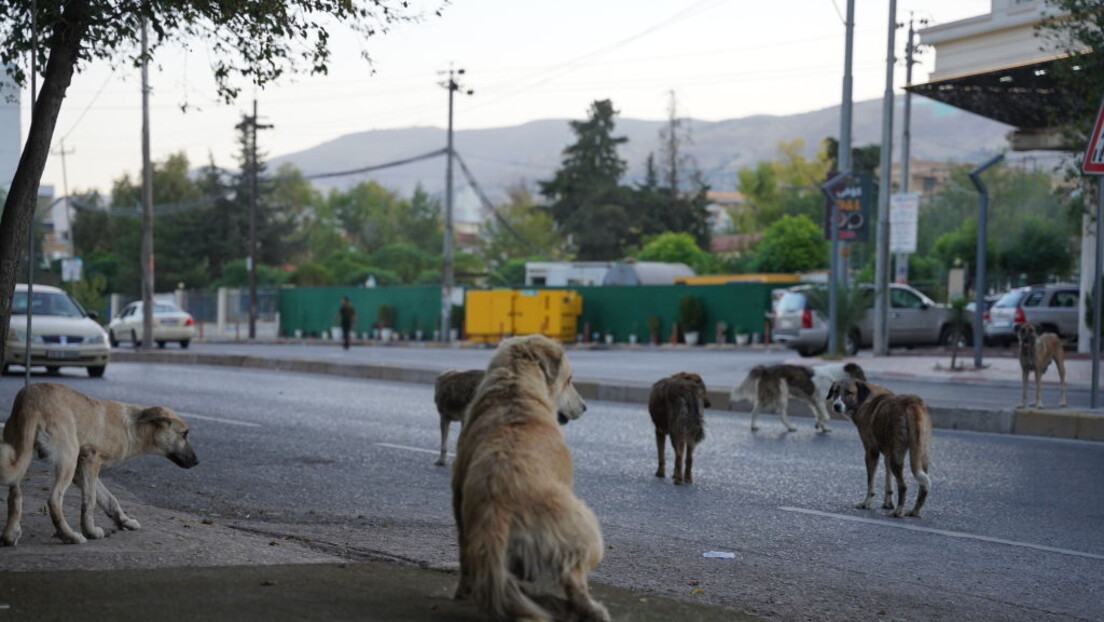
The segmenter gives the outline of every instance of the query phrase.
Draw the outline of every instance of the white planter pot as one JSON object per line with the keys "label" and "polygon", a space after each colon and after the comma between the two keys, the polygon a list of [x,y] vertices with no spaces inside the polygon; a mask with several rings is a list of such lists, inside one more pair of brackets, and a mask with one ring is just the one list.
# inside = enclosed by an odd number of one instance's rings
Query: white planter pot
{"label": "white planter pot", "polygon": [[604,337],[606,345],[614,343],[614,336],[611,334],[608,334]]}
{"label": "white planter pot", "polygon": [[687,332],[684,334],[685,342],[686,344],[692,346],[697,345],[699,338],[699,332]]}
{"label": "white planter pot", "polygon": [[747,345],[750,341],[750,334],[744,333],[735,335],[735,340],[737,345]]}
{"label": "white planter pot", "polygon": [[637,335],[635,334],[630,334],[629,337],[629,343],[635,345],[637,342]]}
{"label": "white planter pot", "polygon": [[393,337],[393,329],[389,328],[380,328],[380,337],[382,341],[387,342],[391,341]]}

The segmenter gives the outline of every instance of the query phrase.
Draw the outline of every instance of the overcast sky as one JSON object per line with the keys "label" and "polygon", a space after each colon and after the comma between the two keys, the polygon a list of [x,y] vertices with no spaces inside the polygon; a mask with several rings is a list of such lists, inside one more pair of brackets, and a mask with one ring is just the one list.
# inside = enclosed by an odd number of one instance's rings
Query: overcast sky
{"label": "overcast sky", "polygon": [[[845,0],[601,0],[453,0],[438,18],[431,14],[437,0],[413,1],[430,13],[421,24],[405,24],[370,40],[371,67],[359,56],[360,44],[348,31],[333,32],[334,58],[327,77],[289,76],[262,91],[246,87],[236,105],[224,105],[215,98],[207,48],[197,43],[189,55],[166,47],[151,70],[151,148],[155,161],[184,150],[194,167],[205,164],[211,156],[220,167],[236,168],[236,125],[258,97],[261,120],[276,127],[261,134],[261,148],[271,157],[308,148],[345,134],[372,129],[447,125],[447,96],[438,73],[452,65],[466,69],[462,84],[476,93],[456,100],[456,129],[508,126],[543,118],[583,119],[590,102],[609,97],[624,118],[665,119],[671,90],[675,93],[679,116],[711,121],[757,114],[791,114],[839,104],[843,69]],[[68,188],[109,190],[112,181],[124,174],[140,175],[141,119],[139,72],[133,68],[93,64],[73,80],[54,135],[55,154],[65,140]],[[854,98],[860,100],[881,97],[884,91],[888,12],[887,0],[856,0]],[[989,12],[990,0],[898,0],[898,21],[907,22],[910,12],[935,24]],[[62,158],[52,155],[42,180],[63,194]],[[924,81],[934,59],[930,51],[915,68],[914,82]],[[23,133],[29,124],[29,92],[24,92]],[[897,31],[898,56],[903,56],[904,30]],[[904,66],[897,64],[896,86],[904,84]],[[375,162],[348,162],[349,169]]]}

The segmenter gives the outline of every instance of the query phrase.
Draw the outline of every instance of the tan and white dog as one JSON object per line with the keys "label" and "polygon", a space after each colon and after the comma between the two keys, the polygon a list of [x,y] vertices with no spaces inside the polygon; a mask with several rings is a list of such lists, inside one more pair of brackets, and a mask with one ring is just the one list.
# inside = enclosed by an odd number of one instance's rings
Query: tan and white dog
{"label": "tan and white dog", "polygon": [[909,456],[911,470],[920,487],[916,502],[908,516],[918,517],[931,488],[928,452],[931,440],[931,420],[923,400],[917,395],[897,395],[883,387],[860,380],[848,379],[835,382],[827,395],[835,411],[853,421],[863,443],[867,476],[867,494],[857,508],[869,509],[875,496],[874,483],[879,455],[885,455],[885,496],[882,508],[894,509],[892,479],[897,481],[897,502],[893,517],[904,517],[907,486],[903,475],[905,453]]}
{"label": "tan and white dog", "polygon": [[857,363],[835,364],[830,363],[813,367],[792,364],[758,365],[751,370],[741,384],[734,388],[730,395],[730,405],[742,398],[752,401],[751,428],[755,432],[760,428],[756,423],[759,414],[763,409],[772,410],[778,413],[784,426],[791,432],[797,429],[788,419],[788,399],[792,397],[806,403],[814,413],[816,430],[830,433],[828,408],[824,397],[834,381],[846,378],[866,379],[861,367]]}
{"label": "tan and white dog", "polygon": [[[561,347],[541,335],[504,339],[494,354],[467,414],[459,439],[452,480],[453,509],[459,537],[460,575],[456,598],[471,596],[486,615],[495,620],[552,620],[609,621],[607,610],[588,595],[587,573],[602,559],[603,541],[596,515],[573,492],[573,463],[559,423],[578,418],[587,408],[572,384],[572,369]],[[538,584],[561,586],[566,598],[536,590]]]}
{"label": "tan and white dog", "polygon": [[1041,377],[1047,370],[1051,362],[1054,362],[1059,374],[1060,386],[1060,394],[1059,407],[1066,407],[1066,386],[1063,345],[1059,336],[1053,333],[1038,334],[1036,326],[1028,321],[1016,327],[1019,349],[1019,358],[1022,374],[1021,408],[1027,404],[1028,377],[1030,372],[1034,372],[1035,382],[1035,395],[1034,408],[1042,407],[1041,396]]}
{"label": "tan and white dog", "polygon": [[477,369],[464,371],[452,370],[446,371],[439,375],[435,382],[435,389],[434,400],[438,412],[441,437],[440,455],[435,464],[442,467],[446,463],[449,429],[451,422],[456,421],[461,422],[462,428],[464,414],[485,374],[484,370]]}
{"label": "tan and white dog", "polygon": [[[188,439],[188,426],[176,413],[165,407],[145,407],[89,397],[63,385],[48,382],[29,385],[17,394],[12,412],[5,425],[0,453],[0,484],[9,486],[7,522],[0,540],[1,545],[15,546],[21,535],[22,494],[20,487],[35,451],[53,463],[55,478],[47,505],[59,539],[68,544],[77,544],[104,537],[104,530],[94,525],[93,512],[97,504],[113,519],[119,529],[136,530],[140,523],[125,514],[118,502],[99,479],[99,469],[141,455],[162,455],[185,469],[199,463]],[[63,514],[63,498],[71,482],[82,490],[81,536],[69,526]]]}

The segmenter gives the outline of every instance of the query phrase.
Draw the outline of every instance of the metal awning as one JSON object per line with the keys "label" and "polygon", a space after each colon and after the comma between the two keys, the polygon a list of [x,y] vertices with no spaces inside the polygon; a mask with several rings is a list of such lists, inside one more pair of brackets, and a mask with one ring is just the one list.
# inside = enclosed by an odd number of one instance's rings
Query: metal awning
{"label": "metal awning", "polygon": [[1062,123],[1061,112],[1069,108],[1063,104],[1063,94],[1058,88],[1053,76],[1054,67],[1059,58],[1045,61],[1015,66],[981,73],[957,76],[927,83],[907,86],[906,90],[1021,129],[1042,129]]}

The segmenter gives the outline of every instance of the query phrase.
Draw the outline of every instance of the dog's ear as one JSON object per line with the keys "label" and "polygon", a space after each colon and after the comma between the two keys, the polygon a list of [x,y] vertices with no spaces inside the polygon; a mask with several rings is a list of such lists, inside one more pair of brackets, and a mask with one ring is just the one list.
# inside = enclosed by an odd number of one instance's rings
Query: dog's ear
{"label": "dog's ear", "polygon": [[837,381],[831,384],[825,397],[826,401],[832,401],[838,396],[839,392],[839,382]]}
{"label": "dog's ear", "polygon": [[864,403],[871,393],[871,389],[867,383],[863,381],[855,381],[856,389],[856,393],[857,403],[861,404]]}
{"label": "dog's ear", "polygon": [[548,385],[553,385],[559,375],[563,357],[562,347],[543,336],[535,335],[527,341],[527,353],[536,360],[544,374]]}
{"label": "dog's ear", "polygon": [[153,406],[145,409],[139,412],[136,418],[137,424],[150,424],[155,425],[168,424],[172,424],[172,419],[168,416],[167,411],[164,407],[158,406]]}

